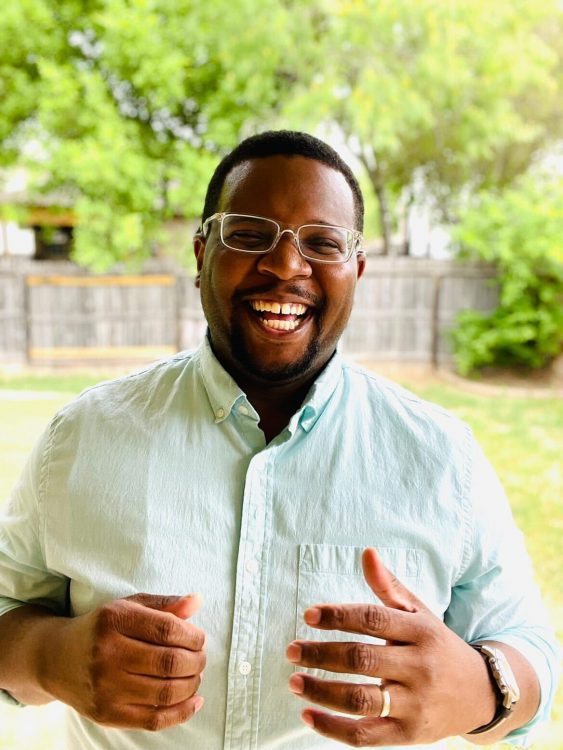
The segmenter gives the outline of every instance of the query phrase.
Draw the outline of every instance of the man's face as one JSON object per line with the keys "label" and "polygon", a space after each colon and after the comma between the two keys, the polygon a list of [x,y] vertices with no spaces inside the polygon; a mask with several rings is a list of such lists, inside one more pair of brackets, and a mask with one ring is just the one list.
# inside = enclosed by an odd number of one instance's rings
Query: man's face
{"label": "man's face", "polygon": [[[194,247],[199,271],[202,305],[208,322],[212,346],[217,357],[239,384],[250,381],[263,384],[304,383],[315,376],[331,357],[350,315],[356,283],[364,268],[364,256],[354,256],[344,264],[324,264],[306,260],[300,255],[290,233],[283,234],[275,248],[266,255],[253,255],[225,248],[220,241],[219,221],[211,222],[207,239],[196,238]],[[354,229],[354,203],[351,189],[341,173],[315,160],[298,156],[276,156],[247,161],[234,168],[226,179],[218,210],[260,216],[276,220],[285,228],[297,229],[300,225],[325,223]],[[277,312],[277,306],[292,305],[283,309]]]}

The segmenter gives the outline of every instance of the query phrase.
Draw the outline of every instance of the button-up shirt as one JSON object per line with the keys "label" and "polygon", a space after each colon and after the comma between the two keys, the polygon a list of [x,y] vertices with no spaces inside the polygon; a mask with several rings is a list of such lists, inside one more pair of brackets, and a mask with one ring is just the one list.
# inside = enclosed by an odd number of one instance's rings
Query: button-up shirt
{"label": "button-up shirt", "polygon": [[[467,642],[485,639],[500,640],[520,650],[535,668],[541,683],[542,702],[534,722],[510,736],[515,743],[524,742],[530,727],[546,716],[554,689],[554,643],[532,577],[524,545],[495,474],[476,445],[469,428],[447,412],[335,355],[319,376],[302,405],[277,437],[267,445],[254,407],[215,358],[207,339],[197,351],[178,355],[135,374],[90,388],[58,413],[37,445],[4,511],[0,526],[0,615],[26,602],[38,603],[70,617],[83,614],[110,600],[138,593],[171,594],[201,593],[205,604],[192,620],[207,633],[208,661],[200,691],[207,702],[191,721],[156,734],[103,728],[68,710],[69,747],[75,749],[322,750],[336,745],[307,728],[299,718],[304,704],[288,691],[288,679],[294,669],[285,658],[286,645],[295,638],[348,641],[361,636],[312,629],[302,620],[305,608],[319,602],[372,602],[376,599],[362,577],[360,557],[365,546],[375,546],[392,572]],[[332,673],[309,671],[330,678]]]}

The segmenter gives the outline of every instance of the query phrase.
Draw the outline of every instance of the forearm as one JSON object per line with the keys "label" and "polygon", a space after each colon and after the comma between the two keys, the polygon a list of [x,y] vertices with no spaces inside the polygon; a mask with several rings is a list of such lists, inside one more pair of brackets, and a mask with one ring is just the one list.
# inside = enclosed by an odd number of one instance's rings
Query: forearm
{"label": "forearm", "polygon": [[[540,687],[535,671],[519,651],[504,643],[491,641],[485,641],[504,652],[508,660],[520,689],[520,698],[514,707],[512,715],[492,730],[476,735],[469,734],[463,736],[470,742],[481,745],[488,745],[499,741],[511,732],[527,724],[535,715],[538,709],[540,701]],[[484,659],[483,662],[484,674],[490,683],[484,689],[485,693],[492,685]],[[492,714],[485,722],[492,720]]]}
{"label": "forearm", "polygon": [[44,668],[45,654],[49,652],[57,652],[58,646],[55,641],[56,633],[64,626],[65,618],[57,617],[44,607],[25,605],[9,612],[0,617],[0,688],[8,692],[17,700],[25,704],[38,705],[51,702],[55,698],[46,690]]}

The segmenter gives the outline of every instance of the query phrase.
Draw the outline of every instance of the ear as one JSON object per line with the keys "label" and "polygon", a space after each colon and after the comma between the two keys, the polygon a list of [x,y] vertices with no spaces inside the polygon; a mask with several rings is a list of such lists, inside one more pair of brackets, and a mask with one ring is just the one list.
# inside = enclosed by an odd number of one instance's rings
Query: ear
{"label": "ear", "polygon": [[195,282],[195,287],[200,288],[200,277],[203,264],[205,249],[205,238],[201,232],[197,232],[194,236],[193,241],[193,248],[196,261],[197,271]]}
{"label": "ear", "polygon": [[360,279],[365,269],[366,263],[366,255],[362,249],[356,256],[357,260],[357,279]]}

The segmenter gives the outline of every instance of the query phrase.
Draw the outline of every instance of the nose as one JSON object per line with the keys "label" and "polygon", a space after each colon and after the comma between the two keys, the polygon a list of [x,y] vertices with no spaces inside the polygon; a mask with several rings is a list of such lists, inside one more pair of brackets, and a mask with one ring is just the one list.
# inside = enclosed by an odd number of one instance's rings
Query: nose
{"label": "nose", "polygon": [[311,275],[311,266],[307,260],[300,254],[297,244],[297,239],[295,234],[292,230],[286,229],[281,232],[277,243],[272,250],[261,256],[258,261],[257,267],[260,272],[269,275],[271,275],[283,280],[288,280],[298,277],[307,277]]}

